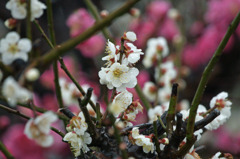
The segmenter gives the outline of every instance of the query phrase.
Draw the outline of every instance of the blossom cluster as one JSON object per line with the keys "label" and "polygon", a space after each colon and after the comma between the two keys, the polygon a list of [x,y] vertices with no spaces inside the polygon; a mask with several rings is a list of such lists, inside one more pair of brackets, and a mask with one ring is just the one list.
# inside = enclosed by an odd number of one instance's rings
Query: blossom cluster
{"label": "blossom cluster", "polygon": [[81,152],[85,153],[89,151],[90,150],[87,145],[91,143],[92,142],[92,138],[91,138],[89,133],[87,131],[86,133],[88,126],[86,122],[85,123],[85,118],[82,112],[80,112],[78,116],[75,116],[71,118],[69,125],[68,123],[66,130],[67,128],[68,133],[64,136],[63,141],[64,141],[68,142],[71,146],[71,149],[75,156],[76,157],[82,154],[81,153]]}
{"label": "blossom cluster", "polygon": [[102,67],[100,71],[99,70],[100,83],[107,85],[108,89],[116,88],[117,94],[114,98],[109,108],[110,112],[116,117],[118,117],[120,113],[124,112],[126,110],[124,118],[125,118],[125,121],[133,121],[135,118],[137,113],[142,110],[141,104],[136,104],[132,101],[133,95],[127,91],[127,88],[131,88],[135,87],[137,83],[137,79],[136,77],[139,73],[138,69],[133,66],[140,60],[140,55],[144,54],[141,49],[138,49],[133,43],[137,38],[135,32],[126,32],[122,38],[122,46],[116,45],[116,46],[108,40],[106,50],[107,56],[103,57],[102,60],[106,61],[106,67]]}

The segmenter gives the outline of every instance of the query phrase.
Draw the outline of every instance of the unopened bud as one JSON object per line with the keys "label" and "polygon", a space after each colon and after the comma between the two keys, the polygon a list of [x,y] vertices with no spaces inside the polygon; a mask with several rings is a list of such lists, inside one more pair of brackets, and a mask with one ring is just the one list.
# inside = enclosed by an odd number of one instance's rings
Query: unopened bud
{"label": "unopened bud", "polygon": [[165,145],[168,145],[169,143],[169,139],[167,138],[163,138],[159,140],[159,143],[161,143]]}
{"label": "unopened bud", "polygon": [[40,73],[38,69],[34,68],[33,68],[29,70],[28,70],[25,75],[25,76],[28,81],[32,82],[38,79],[40,75]]}
{"label": "unopened bud", "polygon": [[4,23],[5,25],[8,29],[12,29],[16,27],[17,21],[17,20],[13,18],[11,18],[7,19]]}
{"label": "unopened bud", "polygon": [[124,34],[123,38],[126,40],[133,42],[137,40],[137,37],[135,33],[131,31],[129,31],[125,33]]}
{"label": "unopened bud", "polygon": [[131,8],[129,12],[131,16],[136,17],[134,18],[138,18],[140,15],[140,10],[136,8]]}
{"label": "unopened bud", "polygon": [[106,10],[103,10],[100,12],[100,16],[103,18],[107,17],[109,14],[110,13]]}

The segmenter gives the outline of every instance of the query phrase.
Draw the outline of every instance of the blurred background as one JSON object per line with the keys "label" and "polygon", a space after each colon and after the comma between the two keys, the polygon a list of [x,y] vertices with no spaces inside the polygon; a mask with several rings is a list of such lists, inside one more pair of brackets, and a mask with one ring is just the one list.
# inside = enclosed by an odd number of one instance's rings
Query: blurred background
{"label": "blurred background", "polygon": [[[162,36],[166,38],[170,49],[170,53],[169,57],[175,61],[176,67],[181,75],[179,95],[178,100],[187,99],[190,103],[193,97],[203,71],[224,35],[231,21],[240,10],[240,0],[207,0],[197,1],[187,0],[183,1],[175,0],[142,0],[134,6],[139,10],[133,10],[114,20],[108,28],[112,36],[118,44],[121,36],[127,31],[134,31],[138,39],[134,44],[145,52],[146,47],[146,43],[149,38]],[[202,145],[197,152],[204,158],[209,158],[219,151],[228,152],[240,158],[240,111],[239,107],[240,101],[240,47],[239,43],[240,33],[240,26],[232,36],[214,70],[208,83],[203,97],[200,103],[209,108],[209,101],[220,92],[225,91],[229,93],[229,98],[232,102],[232,115],[225,125],[214,131],[205,133],[198,144]],[[36,159],[73,158],[67,144],[62,142],[58,136],[54,134],[56,143],[51,148],[42,148],[26,137],[23,133],[25,120],[0,110],[0,139],[14,155],[19,159]],[[80,44],[74,49],[65,53],[64,59],[68,68],[82,85],[89,85],[94,88],[94,92],[98,98],[99,101],[103,101],[103,92],[107,90],[99,84],[98,70],[104,65],[101,59],[104,55],[106,40],[100,32],[99,33]],[[91,14],[87,9],[84,1],[72,0],[68,1],[64,0],[52,0],[53,6],[54,26],[56,35],[57,43],[60,44],[72,37],[79,35],[94,24],[95,20]],[[35,94],[34,99],[35,104],[41,107],[55,111],[58,110],[56,99],[54,94],[53,75],[52,66],[44,72],[38,81],[34,83],[33,89]],[[33,50],[40,55],[46,53],[50,48],[35,25],[33,23]],[[99,12],[103,11],[112,12],[126,2],[126,0],[116,0],[112,1],[106,0],[92,0],[97,7]],[[3,38],[10,30],[4,26],[4,21],[11,17],[10,11],[5,8],[7,0],[0,0],[0,38]],[[153,80],[153,69],[145,69],[140,61],[138,67],[141,71],[139,79],[141,87],[148,80]],[[25,20],[21,20],[15,29],[25,38],[26,33]],[[47,19],[45,11],[41,18],[37,19],[44,30],[47,32]],[[15,68],[24,69],[28,63],[18,62],[13,63]],[[27,114],[31,115],[32,112],[22,107],[18,107],[19,110]],[[145,111],[143,117],[135,124],[148,121]],[[64,131],[63,124],[60,122],[55,125]],[[80,111],[74,106],[70,107],[74,113]],[[66,77],[63,71],[59,69],[60,76]],[[101,13],[104,19],[104,12]]]}

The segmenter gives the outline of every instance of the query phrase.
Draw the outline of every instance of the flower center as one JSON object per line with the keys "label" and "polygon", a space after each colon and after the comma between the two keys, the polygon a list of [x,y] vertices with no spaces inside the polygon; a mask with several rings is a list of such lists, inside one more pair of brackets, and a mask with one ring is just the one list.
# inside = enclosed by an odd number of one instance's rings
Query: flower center
{"label": "flower center", "polygon": [[9,52],[13,54],[16,54],[19,50],[18,46],[15,44],[9,44],[8,51]]}
{"label": "flower center", "polygon": [[115,77],[120,77],[120,76],[123,72],[123,71],[117,68],[117,69],[114,70],[113,73]]}
{"label": "flower center", "polygon": [[222,99],[217,99],[216,102],[215,106],[220,110],[224,108],[225,106],[225,101]]}
{"label": "flower center", "polygon": [[156,49],[158,53],[162,53],[163,49],[163,47],[162,46],[158,44],[156,47]]}

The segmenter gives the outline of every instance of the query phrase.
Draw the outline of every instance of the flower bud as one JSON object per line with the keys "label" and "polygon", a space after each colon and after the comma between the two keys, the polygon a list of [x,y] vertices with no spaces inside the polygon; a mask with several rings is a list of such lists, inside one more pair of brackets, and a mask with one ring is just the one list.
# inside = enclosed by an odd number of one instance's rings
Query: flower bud
{"label": "flower bud", "polygon": [[140,10],[136,8],[131,8],[129,12],[131,16],[135,17],[133,18],[138,18],[140,15]]}
{"label": "flower bud", "polygon": [[35,68],[31,68],[33,69],[28,70],[25,75],[26,79],[31,82],[35,81],[39,78],[40,74],[39,70]]}
{"label": "flower bud", "polygon": [[4,23],[4,24],[8,29],[12,29],[16,27],[17,21],[17,20],[13,18],[11,18],[7,19]]}
{"label": "flower bud", "polygon": [[100,12],[100,16],[103,18],[107,17],[109,14],[110,13],[106,10],[103,10]]}

